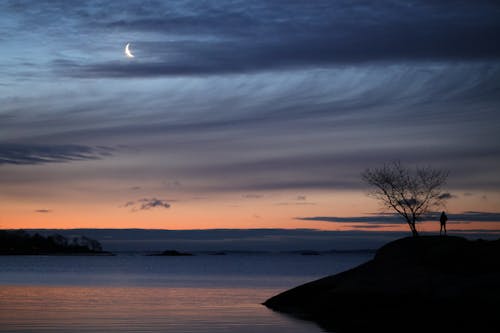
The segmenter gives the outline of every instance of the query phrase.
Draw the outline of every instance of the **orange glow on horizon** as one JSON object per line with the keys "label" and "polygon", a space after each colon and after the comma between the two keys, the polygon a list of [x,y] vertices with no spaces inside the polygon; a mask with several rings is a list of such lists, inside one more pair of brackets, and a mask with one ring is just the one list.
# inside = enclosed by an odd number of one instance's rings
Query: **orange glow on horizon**
{"label": "orange glow on horizon", "polygon": [[[409,231],[406,223],[389,224],[337,223],[297,219],[301,217],[326,216],[346,217],[359,216],[368,216],[372,213],[381,212],[377,202],[369,198],[362,192],[318,192],[300,196],[290,193],[273,193],[252,197],[246,197],[240,194],[214,196],[209,199],[199,198],[172,201],[170,208],[154,208],[147,210],[134,210],[124,205],[128,198],[118,199],[102,199],[96,200],[86,197],[67,197],[62,202],[55,198],[20,201],[14,201],[4,198],[1,206],[0,229],[62,229],[85,228],[117,228],[170,229],[174,230],[191,229],[241,229],[274,228],[293,229],[297,228],[344,231],[349,230],[378,231]],[[459,212],[471,210],[494,211],[498,195],[490,194],[491,201],[476,201],[456,199],[448,205],[446,210],[450,212]],[[448,230],[466,230],[481,229],[500,230],[498,223],[490,222],[454,224],[450,219]],[[423,232],[432,232],[439,231],[439,222],[419,222],[419,230]]]}

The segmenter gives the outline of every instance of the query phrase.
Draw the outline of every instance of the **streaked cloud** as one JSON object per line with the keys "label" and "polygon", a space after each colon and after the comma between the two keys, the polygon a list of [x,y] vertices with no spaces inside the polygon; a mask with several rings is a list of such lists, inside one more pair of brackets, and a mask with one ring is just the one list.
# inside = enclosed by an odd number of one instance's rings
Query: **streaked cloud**
{"label": "streaked cloud", "polygon": [[[297,218],[298,220],[313,221],[336,222],[343,223],[360,223],[364,224],[371,223],[384,225],[385,224],[400,224],[404,221],[401,216],[395,213],[386,213],[382,214],[373,214],[366,216],[337,217],[333,216],[300,217]],[[462,213],[447,213],[448,219],[448,223],[477,222],[500,222],[500,212],[487,212],[467,211]],[[421,221],[439,221],[440,212],[433,212],[425,216]]]}
{"label": "streaked cloud", "polygon": [[114,149],[107,147],[94,147],[78,145],[48,145],[26,144],[0,144],[0,164],[34,165],[36,164],[70,162],[75,161],[100,159],[106,156],[110,156]]}
{"label": "streaked cloud", "polygon": [[453,199],[451,198],[456,198],[459,196],[446,192],[444,193],[442,193],[438,198],[442,200],[445,199],[443,200]]}
{"label": "streaked cloud", "polygon": [[[451,4],[438,1],[422,3],[383,1],[372,4],[361,1],[316,1],[312,3],[305,1],[297,1],[283,8],[279,1],[261,1],[251,4],[239,1],[222,1],[224,9],[208,3],[194,5],[183,2],[156,3],[157,13],[151,13],[149,4],[140,8],[135,15],[117,15],[111,6],[100,6],[96,8],[104,14],[100,19],[90,20],[74,10],[73,17],[76,23],[84,27],[91,24],[95,33],[105,34],[110,31],[117,31],[124,35],[138,36],[131,41],[136,48],[137,61],[129,62],[114,60],[96,62],[92,61],[85,62],[66,59],[56,59],[53,64],[56,73],[65,76],[93,78],[138,78],[167,76],[218,75],[278,70],[288,70],[373,62],[439,61],[483,60],[499,59],[500,48],[496,42],[497,32],[500,28],[498,21],[499,5],[492,2],[462,2]],[[132,2],[126,2],[123,7],[131,10],[137,6]],[[80,11],[90,11],[90,5]]]}
{"label": "streaked cloud", "polygon": [[[2,32],[2,62],[0,66],[0,183],[2,195],[13,202],[38,197],[49,191],[69,204],[106,204],[114,208],[133,194],[136,199],[127,207],[133,210],[166,209],[173,201],[157,198],[179,198],[197,208],[213,200],[219,208],[234,204],[227,197],[244,204],[250,199],[270,205],[304,205],[303,210],[326,212],[327,202],[308,200],[326,192],[363,192],[360,174],[364,169],[395,160],[412,165],[430,165],[451,170],[447,190],[451,195],[474,192],[469,201],[479,203],[480,209],[496,210],[496,192],[500,185],[500,89],[500,45],[497,41],[500,28],[500,4],[493,1],[377,1],[291,1],[284,4],[278,0],[165,1],[109,1],[92,0],[81,2],[21,0],[0,2],[0,28]],[[125,59],[122,48],[130,42],[136,58]],[[267,215],[259,213],[264,224]]]}
{"label": "streaked cloud", "polygon": [[167,202],[168,201],[162,199],[158,199],[153,197],[154,198],[145,198],[139,199],[135,201],[130,201],[124,204],[123,207],[128,207],[132,209],[132,211],[151,210],[149,209],[158,208],[162,208],[167,209],[171,207],[171,204]]}
{"label": "streaked cloud", "polygon": [[396,214],[389,214],[374,214],[367,216],[338,217],[332,216],[326,216],[304,217],[298,217],[297,220],[314,221],[332,222],[347,223],[359,223],[366,224],[364,223],[387,224],[399,224],[403,221],[401,217]]}

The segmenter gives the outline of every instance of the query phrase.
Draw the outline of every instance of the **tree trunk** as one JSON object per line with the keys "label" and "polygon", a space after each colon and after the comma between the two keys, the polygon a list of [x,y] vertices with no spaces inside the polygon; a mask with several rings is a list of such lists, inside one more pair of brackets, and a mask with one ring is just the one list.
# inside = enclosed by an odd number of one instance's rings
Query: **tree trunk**
{"label": "tree trunk", "polygon": [[417,229],[416,231],[415,221],[407,221],[409,225],[413,237],[418,237],[419,235]]}

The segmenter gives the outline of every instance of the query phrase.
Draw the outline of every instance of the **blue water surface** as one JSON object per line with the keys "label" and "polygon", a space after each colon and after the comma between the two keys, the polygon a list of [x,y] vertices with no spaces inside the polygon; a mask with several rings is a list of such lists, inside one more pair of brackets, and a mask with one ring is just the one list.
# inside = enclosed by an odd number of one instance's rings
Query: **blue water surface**
{"label": "blue water surface", "polygon": [[272,311],[260,304],[268,298],[282,291],[303,283],[348,269],[370,259],[373,255],[368,253],[346,254],[328,254],[309,256],[286,253],[259,253],[218,255],[200,254],[193,256],[172,257],[146,256],[138,254],[123,254],[112,256],[0,256],[0,332],[171,332],[175,333],[242,332],[322,332],[315,324],[294,319]]}

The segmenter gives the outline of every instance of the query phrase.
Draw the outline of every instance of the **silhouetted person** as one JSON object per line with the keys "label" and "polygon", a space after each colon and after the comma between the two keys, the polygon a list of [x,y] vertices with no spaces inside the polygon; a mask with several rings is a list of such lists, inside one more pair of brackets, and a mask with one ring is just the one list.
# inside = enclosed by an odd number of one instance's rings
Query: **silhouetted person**
{"label": "silhouetted person", "polygon": [[444,211],[441,213],[440,220],[440,236],[442,233],[444,229],[444,235],[446,235],[446,223],[448,219],[447,216]]}

